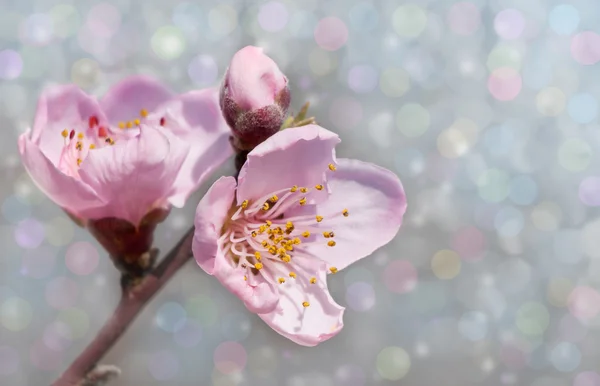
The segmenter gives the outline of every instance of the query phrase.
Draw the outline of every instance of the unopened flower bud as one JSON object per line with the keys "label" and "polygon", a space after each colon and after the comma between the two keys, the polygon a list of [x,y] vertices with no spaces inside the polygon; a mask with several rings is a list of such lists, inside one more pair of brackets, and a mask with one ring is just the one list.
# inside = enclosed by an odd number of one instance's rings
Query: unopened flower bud
{"label": "unopened flower bud", "polygon": [[223,115],[233,132],[236,145],[247,149],[251,149],[277,132],[285,119],[290,102],[290,92],[287,79],[273,60],[264,54],[262,48],[248,46],[238,51],[233,57],[224,78],[220,93],[220,103]]}

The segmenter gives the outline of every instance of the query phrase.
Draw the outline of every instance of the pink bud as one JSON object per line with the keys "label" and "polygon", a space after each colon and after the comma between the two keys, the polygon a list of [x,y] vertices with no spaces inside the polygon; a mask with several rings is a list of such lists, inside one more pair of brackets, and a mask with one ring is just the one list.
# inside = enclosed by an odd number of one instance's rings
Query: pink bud
{"label": "pink bud", "polygon": [[277,132],[285,119],[290,102],[290,92],[287,79],[273,60],[264,54],[262,48],[247,45],[235,54],[225,75],[220,94],[220,103],[224,118],[231,128],[235,137],[246,146],[252,148]]}

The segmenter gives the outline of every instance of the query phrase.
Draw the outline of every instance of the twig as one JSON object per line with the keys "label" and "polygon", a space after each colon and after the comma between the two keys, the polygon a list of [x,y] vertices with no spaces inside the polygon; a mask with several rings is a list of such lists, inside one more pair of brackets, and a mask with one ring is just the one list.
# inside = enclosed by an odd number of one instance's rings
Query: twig
{"label": "twig", "polygon": [[194,228],[192,227],[185,234],[176,245],[164,258],[157,267],[136,286],[124,291],[121,299],[113,314],[94,339],[52,386],[74,386],[91,384],[88,375],[107,352],[123,334],[148,302],[163,286],[192,256],[191,248]]}

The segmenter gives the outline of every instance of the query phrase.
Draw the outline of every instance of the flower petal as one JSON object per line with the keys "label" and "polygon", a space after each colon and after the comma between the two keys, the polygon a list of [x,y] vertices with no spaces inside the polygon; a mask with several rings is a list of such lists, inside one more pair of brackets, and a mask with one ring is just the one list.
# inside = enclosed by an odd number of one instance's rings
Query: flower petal
{"label": "flower petal", "polygon": [[214,183],[198,205],[195,218],[195,230],[192,248],[197,263],[205,272],[216,277],[228,290],[241,299],[250,311],[256,313],[270,312],[276,307],[278,299],[275,287],[258,275],[245,281],[246,270],[234,265],[232,260],[217,246],[223,225],[229,216],[229,211],[234,200],[236,183],[234,177],[222,177]]}
{"label": "flower petal", "polygon": [[111,124],[115,124],[120,121],[129,121],[139,117],[142,108],[150,112],[157,108],[157,107],[173,97],[173,93],[161,84],[158,80],[145,76],[131,76],[121,81],[112,87],[101,100],[101,105]]}
{"label": "flower petal", "polygon": [[20,155],[25,168],[35,183],[50,199],[73,215],[78,216],[84,211],[93,208],[102,207],[104,203],[91,188],[75,178],[66,175],[59,171],[45,155],[37,145],[29,138],[31,132],[26,132],[20,136],[18,142]]}
{"label": "flower petal", "polygon": [[97,100],[93,97],[88,95],[74,85],[57,85],[44,90],[38,101],[31,138],[32,142],[38,145],[42,151],[54,165],[57,165],[63,148],[64,140],[60,133],[65,129],[70,129],[81,130],[86,129],[91,115],[96,116],[100,122],[107,122]]}
{"label": "flower petal", "polygon": [[137,137],[122,141],[117,141],[114,146],[109,146],[91,151],[81,165],[79,173],[83,181],[92,187],[108,204],[103,208],[87,214],[89,218],[117,217],[129,221],[136,226],[144,215],[153,208],[165,205],[174,180],[186,155],[186,151],[169,142],[168,137],[157,129],[150,126],[141,125],[140,133]]}
{"label": "flower petal", "polygon": [[[343,327],[343,318],[344,308],[337,304],[330,295],[327,285],[326,264],[317,260],[304,257],[295,257],[295,261],[304,260],[301,264],[306,271],[318,273],[314,276],[318,279],[315,284],[310,284],[307,277],[288,280],[279,286],[279,291],[281,295],[277,309],[269,313],[259,315],[269,326],[282,335],[296,343],[305,346],[314,346],[336,335]],[[304,307],[303,302],[309,302],[308,306]],[[301,278],[303,283],[297,282]]]}
{"label": "flower petal", "polygon": [[160,106],[157,111],[148,118],[157,122],[164,118],[165,128],[190,145],[190,150],[178,174],[173,186],[174,192],[169,201],[176,207],[182,207],[190,194],[218,167],[234,153],[229,142],[229,129],[223,118],[218,105],[218,89],[206,89],[185,93]]}
{"label": "flower petal", "polygon": [[271,192],[290,187],[294,185],[310,187],[323,182],[325,173],[328,169],[328,164],[335,163],[335,146],[341,141],[336,134],[316,125],[308,125],[302,127],[287,129],[277,133],[259,145],[248,154],[247,160],[239,173],[237,200],[239,205],[245,199],[257,199]]}
{"label": "flower petal", "polygon": [[[397,176],[388,170],[378,166],[356,160],[339,159],[337,170],[331,174],[329,182],[331,189],[331,194],[325,202],[316,205],[317,213],[325,218],[319,225],[334,232],[336,245],[332,247],[327,246],[326,242],[306,244],[306,250],[339,270],[370,254],[393,239],[399,230],[407,206],[405,194],[401,183]],[[347,218],[340,214],[345,208],[350,212]]]}

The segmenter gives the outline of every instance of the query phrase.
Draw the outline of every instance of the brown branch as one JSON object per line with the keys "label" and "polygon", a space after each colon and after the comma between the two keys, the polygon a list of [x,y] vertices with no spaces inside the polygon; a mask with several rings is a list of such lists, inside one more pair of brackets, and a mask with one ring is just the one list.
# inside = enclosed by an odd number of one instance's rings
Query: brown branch
{"label": "brown branch", "polygon": [[176,245],[164,258],[156,268],[137,285],[123,291],[123,295],[113,314],[98,333],[94,339],[52,386],[73,386],[93,384],[93,380],[88,380],[88,374],[94,370],[98,363],[128,328],[148,302],[192,256],[191,248],[194,228],[192,227],[185,234]]}

